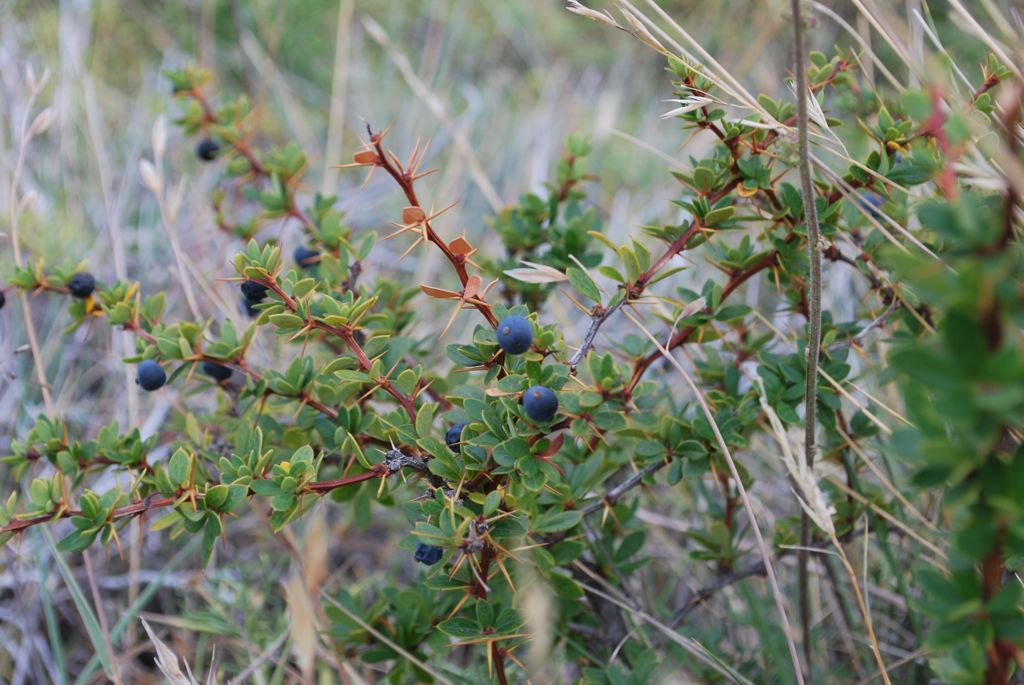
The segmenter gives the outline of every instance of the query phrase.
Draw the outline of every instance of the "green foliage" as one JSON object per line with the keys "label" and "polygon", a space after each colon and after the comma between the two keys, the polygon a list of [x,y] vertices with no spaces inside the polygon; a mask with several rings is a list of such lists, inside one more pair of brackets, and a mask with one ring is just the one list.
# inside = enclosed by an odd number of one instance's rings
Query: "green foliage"
{"label": "green foliage", "polygon": [[[219,544],[232,545],[232,521],[249,499],[265,512],[275,533],[299,521],[324,497],[347,504],[360,524],[368,526],[376,506],[401,508],[410,534],[395,546],[408,552],[419,542],[443,548],[443,559],[408,582],[332,589],[323,631],[335,652],[385,666],[390,682],[428,681],[432,675],[404,655],[473,683],[510,670],[533,637],[520,593],[536,590],[552,598],[551,634],[585,683],[645,683],[674,672],[686,659],[676,639],[667,649],[674,662],[658,664],[653,647],[665,637],[625,623],[624,612],[591,586],[621,587],[651,564],[636,489],[662,480],[704,519],[687,531],[690,561],[726,577],[756,560],[741,511],[741,489],[755,486],[755,459],[775,451],[762,400],[786,426],[800,425],[806,373],[805,331],[790,339],[735,293],[756,280],[795,318],[806,314],[807,249],[803,198],[788,178],[796,160],[784,128],[794,124],[793,104],[761,94],[758,113],[736,119],[713,95],[719,87],[696,66],[671,58],[676,118],[684,131],[714,136],[714,148],[679,173],[673,221],[650,226],[620,245],[608,238],[588,193],[590,143],[571,137],[544,195],[528,193],[489,221],[505,254],[480,256],[465,238],[447,239],[447,229],[419,203],[419,151],[402,164],[373,130],[350,164],[391,177],[407,203],[392,239],[416,238],[411,249],[438,250],[452,267],[444,286],[406,287],[383,272],[360,277],[379,236],[347,226],[334,197],[302,195],[308,159],[295,142],[262,146],[260,132],[247,129],[253,103],[244,95],[216,107],[207,96],[212,74],[194,67],[168,73],[185,134],[211,137],[223,146],[221,187],[212,196],[217,227],[241,239],[227,278],[268,288],[249,322],[173,320],[164,293],[144,294],[140,283],[100,283],[93,298],[69,301],[70,329],[100,318],[135,335],[136,347],[126,364],[155,359],[168,369],[171,388],[217,394],[217,408],[195,414],[186,399],[176,406],[169,454],[153,459],[156,441],[113,424],[87,439],[57,418],[41,416],[3,459],[26,484],[0,507],[0,542],[36,525],[55,524],[63,533],[57,548],[66,554],[115,543],[128,524],[143,515],[171,538],[195,536],[208,563]],[[867,444],[909,466],[914,487],[939,492],[950,558],[920,570],[909,592],[897,568],[896,591],[927,624],[930,669],[946,683],[978,683],[998,653],[1012,653],[1024,640],[1020,585],[1011,576],[1024,558],[1024,451],[1022,255],[1010,205],[1002,194],[968,188],[953,172],[959,146],[995,111],[989,91],[1011,74],[991,58],[983,92],[959,110],[937,107],[931,89],[911,90],[890,101],[863,94],[852,55],[813,53],[808,81],[831,127],[858,130],[868,151],[840,174],[821,175],[816,198],[827,260],[865,286],[863,312],[838,307],[824,314],[818,407],[824,457],[847,477],[825,484],[838,536],[863,535],[866,522],[892,566],[891,544],[912,516],[901,493],[868,481],[854,459]],[[895,380],[905,402],[907,425],[893,433],[854,395],[854,381]],[[64,294],[73,269],[40,261],[5,276],[20,291]],[[708,682],[735,669],[751,678],[784,669],[768,643],[735,667],[711,659],[685,663]],[[691,364],[713,422],[690,397],[673,392],[677,377],[651,370],[679,348],[699,349]],[[321,254],[315,270],[286,263],[271,224],[298,222],[304,243]],[[531,320],[533,346],[522,355],[504,355],[493,332],[498,321],[512,313]],[[861,338],[878,324],[897,342],[882,370],[860,364]],[[557,392],[560,412],[550,423],[530,420],[520,398],[533,385]],[[642,310],[662,325],[656,334],[598,335],[613,318]],[[251,352],[260,335],[290,356],[281,369],[256,369]],[[585,312],[586,330],[568,334],[548,305],[561,297]],[[683,285],[679,256],[700,257],[721,275]],[[778,554],[794,542],[795,507],[772,531]],[[231,380],[218,385],[196,370],[205,361],[234,369]],[[431,326],[427,297],[453,307],[448,326]],[[457,451],[446,446],[444,434],[455,422],[466,422]],[[467,659],[448,659],[452,642],[475,647]],[[735,483],[725,448],[740,455]],[[454,341],[438,353],[442,327]],[[657,620],[674,621],[671,606]]]}
{"label": "green foliage", "polygon": [[1024,451],[1020,440],[1024,426],[1024,348],[1021,334],[1024,310],[1018,286],[1024,274],[1024,257],[1004,216],[1012,208],[998,196],[966,191],[954,200],[933,199],[921,204],[917,213],[922,225],[942,248],[943,262],[904,255],[888,256],[900,278],[913,287],[930,309],[944,313],[934,334],[903,342],[890,355],[913,426],[892,437],[892,451],[912,464],[914,482],[921,487],[945,487],[944,508],[954,521],[948,573],[925,567],[918,577],[923,590],[918,605],[933,621],[926,644],[937,652],[948,652],[936,665],[945,682],[969,684],[982,682],[978,664],[985,664],[989,650],[1003,650],[1024,638],[1020,584],[1007,572],[1018,568],[1024,553],[1024,510],[1018,496],[1024,484]]}

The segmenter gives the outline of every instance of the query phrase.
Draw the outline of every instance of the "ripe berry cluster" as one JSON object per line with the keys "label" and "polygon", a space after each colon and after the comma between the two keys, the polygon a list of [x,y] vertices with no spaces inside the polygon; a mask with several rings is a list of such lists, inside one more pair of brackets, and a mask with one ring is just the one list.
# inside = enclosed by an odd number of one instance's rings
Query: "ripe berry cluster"
{"label": "ripe berry cluster", "polygon": [[[511,314],[498,323],[496,335],[499,346],[506,354],[513,355],[523,354],[530,349],[533,341],[533,328],[529,320],[524,317]],[[525,413],[532,420],[538,422],[550,422],[558,411],[558,400],[556,395],[551,389],[538,385],[528,389],[522,396],[522,402]]]}

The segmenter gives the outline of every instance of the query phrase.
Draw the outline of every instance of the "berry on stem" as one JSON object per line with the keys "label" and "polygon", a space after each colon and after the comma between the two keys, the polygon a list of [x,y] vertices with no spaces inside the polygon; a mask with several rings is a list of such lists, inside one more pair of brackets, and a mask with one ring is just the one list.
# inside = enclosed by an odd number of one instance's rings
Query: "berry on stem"
{"label": "berry on stem", "polygon": [[264,299],[268,290],[267,286],[261,284],[253,281],[244,281],[241,285],[241,291],[245,299],[250,303],[258,303]]}
{"label": "berry on stem", "polygon": [[201,365],[201,369],[203,373],[209,376],[218,382],[226,381],[232,376],[232,368],[210,361],[204,361]]}
{"label": "berry on stem", "polygon": [[154,391],[160,388],[165,384],[167,377],[166,373],[162,367],[154,360],[148,359],[141,362],[138,367],[138,376],[136,382],[139,385],[146,391]]}
{"label": "berry on stem", "polygon": [[299,245],[295,250],[293,254],[293,258],[300,268],[307,269],[314,267],[319,263],[320,252],[303,245]]}
{"label": "berry on stem", "polygon": [[445,438],[446,443],[450,450],[456,453],[461,453],[461,448],[460,443],[463,430],[468,424],[468,422],[460,422],[451,426],[446,433]]}
{"label": "berry on stem", "polygon": [[0,309],[2,309],[6,302],[6,296],[3,290],[1,288],[0,291]]}
{"label": "berry on stem", "polygon": [[75,274],[68,280],[67,285],[69,291],[72,296],[78,299],[86,299],[91,296],[95,289],[95,280],[92,274],[88,272],[80,272]]}
{"label": "berry on stem", "polygon": [[243,311],[251,318],[258,317],[261,311],[254,306],[259,302],[254,302],[244,297],[241,300],[241,302]]}
{"label": "berry on stem", "polygon": [[555,415],[558,408],[558,400],[556,394],[551,390],[543,386],[531,386],[522,396],[523,407],[526,414],[531,420],[539,422],[549,422]]}
{"label": "berry on stem", "polygon": [[196,152],[197,156],[202,160],[207,161],[211,161],[216,158],[220,150],[220,145],[210,138],[204,138],[197,143]]}
{"label": "berry on stem", "polygon": [[498,344],[507,354],[520,354],[527,351],[531,347],[533,336],[532,324],[524,316],[512,315],[503,319],[498,325],[496,332]]}
{"label": "berry on stem", "polygon": [[417,545],[414,557],[416,561],[429,566],[436,564],[440,560],[443,555],[443,548],[426,544],[419,542]]}
{"label": "berry on stem", "polygon": [[886,199],[881,194],[874,192],[867,192],[861,196],[860,203],[863,208],[876,220],[880,220],[882,216],[881,212],[881,208],[885,203]]}

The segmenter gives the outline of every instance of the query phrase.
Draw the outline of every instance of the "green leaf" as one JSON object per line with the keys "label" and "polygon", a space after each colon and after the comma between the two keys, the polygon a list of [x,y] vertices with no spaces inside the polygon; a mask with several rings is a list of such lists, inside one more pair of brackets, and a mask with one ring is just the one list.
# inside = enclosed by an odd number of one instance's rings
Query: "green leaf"
{"label": "green leaf", "polygon": [[439,623],[437,627],[442,631],[452,637],[459,638],[472,638],[480,635],[481,630],[477,622],[468,618],[460,616],[456,616]]}
{"label": "green leaf", "polygon": [[85,626],[88,637],[93,647],[93,652],[99,659],[107,678],[113,680],[113,671],[105,638],[99,622],[89,602],[86,598],[76,579],[63,555],[58,549],[48,529],[42,528],[41,532],[52,552],[52,560],[56,565],[68,589],[74,604]]}
{"label": "green leaf", "polygon": [[570,267],[566,270],[566,274],[573,287],[579,292],[594,302],[599,304],[601,300],[600,292],[596,284],[590,276],[583,270],[574,267]]}
{"label": "green leaf", "polygon": [[561,531],[569,529],[579,524],[582,519],[582,514],[577,511],[569,511],[559,512],[549,512],[540,516],[534,520],[531,526],[532,531],[536,533],[549,533]]}
{"label": "green leaf", "polygon": [[584,594],[583,590],[577,582],[567,575],[557,572],[553,572],[548,578],[555,593],[561,597],[572,600],[582,598]]}
{"label": "green leaf", "polygon": [[483,506],[483,513],[485,516],[489,516],[497,510],[501,501],[501,495],[496,489],[488,494]]}
{"label": "green leaf", "polygon": [[180,486],[188,479],[191,457],[184,449],[179,447],[173,454],[170,459],[168,465],[168,474],[172,483],[176,486]]}
{"label": "green leaf", "polygon": [[268,497],[272,497],[278,495],[281,491],[277,483],[272,480],[267,479],[265,480],[255,480],[251,482],[250,486],[254,493],[261,496]]}
{"label": "green leaf", "polygon": [[230,491],[229,486],[223,484],[219,484],[207,490],[204,498],[204,502],[207,508],[214,511],[221,511],[223,506],[227,502]]}
{"label": "green leaf", "polygon": [[735,209],[732,205],[715,209],[709,212],[704,216],[703,223],[706,226],[711,227],[727,221],[732,218],[735,212]]}
{"label": "green leaf", "polygon": [[415,423],[415,427],[417,435],[422,438],[429,437],[431,433],[433,420],[437,405],[433,403],[429,403],[421,406],[417,412]]}
{"label": "green leaf", "polygon": [[80,552],[88,548],[93,542],[98,534],[98,530],[92,528],[91,532],[79,530],[74,531],[62,539],[57,545],[58,550],[65,553]]}

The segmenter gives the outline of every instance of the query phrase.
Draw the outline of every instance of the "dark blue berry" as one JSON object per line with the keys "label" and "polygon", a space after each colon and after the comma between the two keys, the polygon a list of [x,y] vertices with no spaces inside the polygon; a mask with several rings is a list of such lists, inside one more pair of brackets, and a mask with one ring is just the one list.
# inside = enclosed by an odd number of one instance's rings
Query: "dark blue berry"
{"label": "dark blue berry", "polygon": [[0,291],[0,309],[2,309],[6,302],[6,296],[3,290],[1,288]]}
{"label": "dark blue berry", "polygon": [[246,300],[252,303],[256,303],[262,301],[265,297],[268,291],[268,287],[262,284],[252,281],[244,281],[241,285],[241,291]]}
{"label": "dark blue berry", "polygon": [[141,362],[138,367],[138,376],[136,381],[145,391],[154,391],[162,387],[165,383],[167,378],[166,373],[162,367],[154,360],[147,359]]}
{"label": "dark blue berry", "polygon": [[868,192],[861,196],[861,206],[876,220],[881,218],[880,208],[885,204],[885,198],[878,193],[872,192]]}
{"label": "dark blue berry", "polygon": [[217,382],[225,381],[231,377],[232,373],[231,368],[211,361],[204,361],[201,365],[202,372],[211,377]]}
{"label": "dark blue berry", "polygon": [[253,302],[243,297],[241,301],[243,311],[251,318],[259,317],[260,310],[256,308],[257,302]]}
{"label": "dark blue berry", "polygon": [[498,344],[507,354],[520,354],[527,351],[531,347],[533,336],[532,324],[524,317],[516,315],[505,317],[498,325],[496,332]]}
{"label": "dark blue berry", "polygon": [[445,437],[446,444],[452,452],[459,453],[461,449],[460,443],[463,430],[468,424],[468,422],[460,422],[451,426],[448,430]]}
{"label": "dark blue berry", "polygon": [[528,417],[534,421],[541,422],[550,421],[556,414],[558,407],[558,399],[554,392],[543,386],[531,386],[523,395],[522,399],[524,410]]}
{"label": "dark blue berry", "polygon": [[196,152],[197,156],[202,160],[207,161],[211,161],[216,158],[220,150],[220,145],[210,138],[204,138],[197,143]]}
{"label": "dark blue berry", "polygon": [[294,251],[293,256],[294,261],[303,269],[315,267],[319,262],[320,253],[317,251],[303,245],[299,245]]}
{"label": "dark blue berry", "polygon": [[417,545],[415,553],[415,560],[429,566],[436,564],[440,560],[443,555],[443,548],[426,544],[419,542]]}
{"label": "dark blue berry", "polygon": [[91,296],[95,289],[95,280],[92,274],[85,272],[81,272],[73,275],[67,283],[68,290],[73,297],[80,299],[86,299]]}

